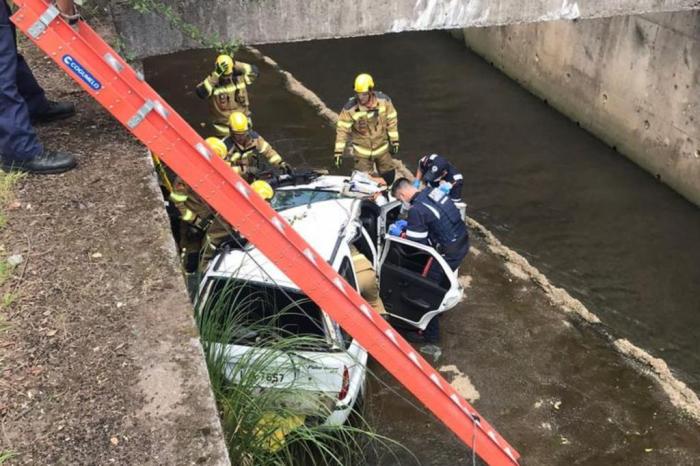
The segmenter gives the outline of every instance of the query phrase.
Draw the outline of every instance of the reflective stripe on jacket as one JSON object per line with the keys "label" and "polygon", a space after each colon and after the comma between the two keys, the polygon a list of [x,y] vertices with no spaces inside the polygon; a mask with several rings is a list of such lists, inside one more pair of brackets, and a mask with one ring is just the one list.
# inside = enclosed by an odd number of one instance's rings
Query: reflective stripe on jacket
{"label": "reflective stripe on jacket", "polygon": [[466,225],[462,220],[459,210],[445,193],[436,188],[427,188],[415,195],[411,202],[411,207],[408,212],[406,235],[407,239],[424,244],[435,246],[440,245],[447,246],[462,239],[468,234]]}
{"label": "reflective stripe on jacket", "polygon": [[229,150],[225,159],[232,166],[237,165],[243,167],[257,165],[259,156],[264,157],[267,162],[273,166],[279,166],[283,161],[282,157],[278,154],[266,140],[255,131],[250,131],[249,136],[245,144],[241,146],[237,144],[231,135],[223,139],[223,140]]}
{"label": "reflective stripe on jacket", "polygon": [[218,77],[214,72],[197,86],[197,94],[203,98],[208,98],[210,110],[214,123],[218,124],[227,125],[230,114],[238,110],[250,116],[250,105],[247,86],[253,83],[259,74],[256,66],[241,62],[235,62],[233,75]]}
{"label": "reflective stripe on jacket", "polygon": [[363,157],[372,157],[384,154],[388,151],[390,143],[398,143],[399,139],[397,112],[390,98],[381,92],[376,91],[373,98],[375,102],[372,108],[361,105],[356,97],[351,98],[340,113],[336,126],[336,134],[335,153],[341,153],[345,150],[347,143],[351,142],[356,156]]}

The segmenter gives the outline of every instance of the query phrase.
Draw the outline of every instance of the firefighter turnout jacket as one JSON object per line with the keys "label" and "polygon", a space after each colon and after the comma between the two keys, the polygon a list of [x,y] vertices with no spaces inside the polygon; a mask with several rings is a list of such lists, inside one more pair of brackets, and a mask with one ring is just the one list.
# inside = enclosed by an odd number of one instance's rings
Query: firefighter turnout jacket
{"label": "firefighter turnout jacket", "polygon": [[234,168],[238,167],[238,171],[248,178],[254,178],[256,171],[263,167],[260,158],[263,157],[265,162],[273,167],[281,167],[284,163],[282,157],[278,154],[266,140],[255,131],[249,130],[246,142],[242,145],[236,142],[233,136],[227,136],[223,140],[228,150],[227,156],[223,159]]}
{"label": "firefighter turnout jacket", "polygon": [[214,128],[221,137],[229,134],[228,119],[232,112],[239,111],[250,117],[250,105],[247,87],[253,83],[259,74],[256,65],[236,61],[231,75],[219,76],[215,71],[197,86],[196,92],[199,97],[208,100]]}
{"label": "firefighter turnout jacket", "polygon": [[348,142],[351,142],[355,157],[364,158],[374,158],[388,153],[390,144],[398,144],[399,140],[397,112],[390,98],[382,92],[375,91],[369,106],[363,106],[356,97],[351,97],[340,113],[336,127],[336,133],[335,154],[342,154]]}

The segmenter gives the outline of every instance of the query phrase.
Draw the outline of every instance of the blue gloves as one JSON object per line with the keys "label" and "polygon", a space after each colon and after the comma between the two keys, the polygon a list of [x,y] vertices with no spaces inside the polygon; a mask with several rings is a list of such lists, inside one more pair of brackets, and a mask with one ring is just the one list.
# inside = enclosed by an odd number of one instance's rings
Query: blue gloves
{"label": "blue gloves", "polygon": [[445,182],[440,184],[439,189],[446,194],[449,194],[452,188],[452,184],[448,182]]}
{"label": "blue gloves", "polygon": [[413,187],[417,189],[420,189],[421,183],[421,181],[417,179],[413,181]]}
{"label": "blue gloves", "polygon": [[405,220],[397,220],[397,221],[390,225],[388,232],[390,235],[395,236],[401,236],[401,235],[406,228],[407,226],[407,221]]}

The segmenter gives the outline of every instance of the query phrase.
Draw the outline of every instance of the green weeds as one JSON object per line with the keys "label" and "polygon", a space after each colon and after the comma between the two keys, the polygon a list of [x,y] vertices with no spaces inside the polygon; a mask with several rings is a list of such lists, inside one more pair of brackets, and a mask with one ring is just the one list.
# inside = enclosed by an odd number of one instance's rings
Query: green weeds
{"label": "green weeds", "polygon": [[4,451],[0,451],[0,465],[4,464],[5,463],[11,459],[17,456],[15,452],[7,450],[2,450]]}
{"label": "green weeds", "polygon": [[[196,303],[196,318],[232,464],[263,466],[299,465],[342,466],[366,463],[368,454],[391,453],[397,448],[402,448],[397,442],[377,434],[363,417],[359,407],[351,414],[352,422],[341,425],[326,425],[323,421],[337,409],[335,397],[308,386],[309,363],[319,365],[304,355],[305,350],[336,352],[322,336],[285,330],[281,323],[291,314],[303,312],[305,300],[285,301],[265,293],[246,290],[244,283],[230,279],[224,287],[205,289],[203,301]],[[256,320],[251,320],[250,315],[260,315],[260,306],[276,311]],[[307,381],[299,386],[298,380]]]}
{"label": "green weeds", "polygon": [[194,25],[185,21],[179,13],[172,7],[157,0],[126,0],[127,4],[136,11],[142,14],[152,13],[157,14],[165,18],[173,28],[177,29],[184,35],[200,44],[205,48],[212,48],[221,53],[233,54],[242,44],[238,41],[222,41],[218,35],[214,34],[207,35]]}

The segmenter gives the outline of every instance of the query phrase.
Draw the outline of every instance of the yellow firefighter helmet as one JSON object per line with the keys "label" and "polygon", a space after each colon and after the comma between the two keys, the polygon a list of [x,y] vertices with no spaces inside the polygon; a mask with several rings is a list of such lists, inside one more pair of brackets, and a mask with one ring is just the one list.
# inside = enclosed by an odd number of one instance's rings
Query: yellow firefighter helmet
{"label": "yellow firefighter helmet", "polygon": [[249,124],[248,117],[244,113],[240,112],[233,112],[229,118],[229,126],[232,131],[236,133],[246,133],[249,129]]}
{"label": "yellow firefighter helmet", "polygon": [[228,151],[226,146],[224,142],[220,139],[215,137],[208,137],[205,141],[216,154],[218,156],[223,159],[226,155]]}
{"label": "yellow firefighter helmet", "polygon": [[354,89],[356,93],[363,93],[371,91],[374,87],[374,82],[372,76],[365,73],[363,73],[358,75],[355,79],[354,85]]}
{"label": "yellow firefighter helmet", "polygon": [[251,188],[261,197],[266,201],[271,199],[274,195],[274,191],[270,184],[263,180],[256,180],[251,184]]}
{"label": "yellow firefighter helmet", "polygon": [[234,65],[234,60],[232,56],[223,54],[216,57],[216,64],[217,68],[225,69],[224,75],[230,75],[233,73]]}

